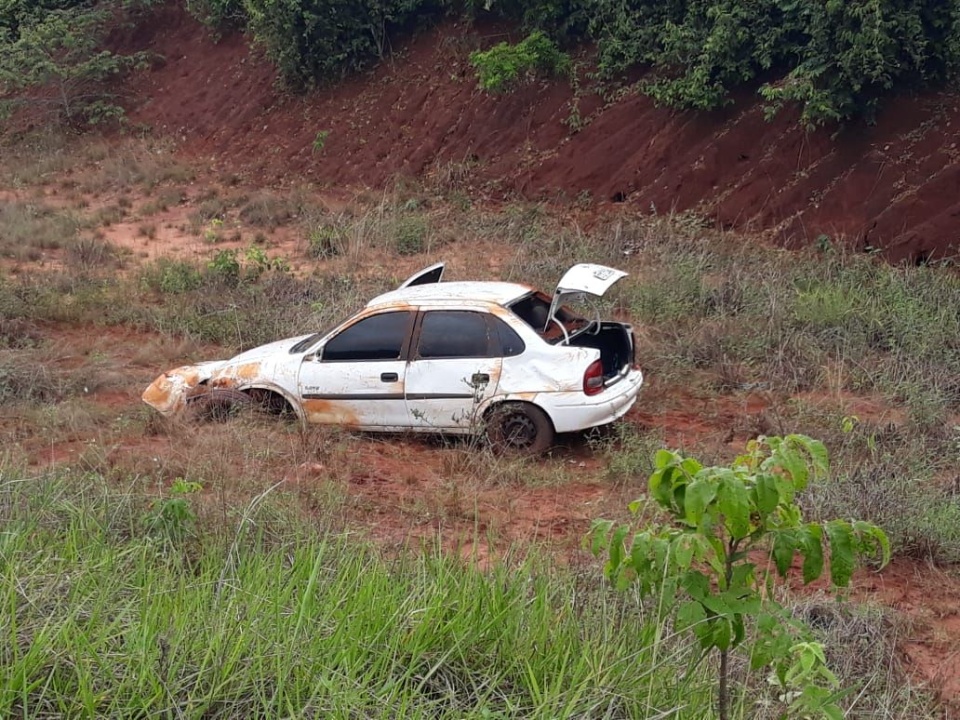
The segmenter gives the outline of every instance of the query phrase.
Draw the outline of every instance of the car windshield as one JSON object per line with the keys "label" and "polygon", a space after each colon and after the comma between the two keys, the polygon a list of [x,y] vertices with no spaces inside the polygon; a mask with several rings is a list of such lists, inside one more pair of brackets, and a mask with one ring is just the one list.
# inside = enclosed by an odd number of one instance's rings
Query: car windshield
{"label": "car windshield", "polygon": [[292,354],[303,352],[330,332],[336,325],[334,324],[329,324],[320,331],[309,336],[298,342],[290,348],[289,353]]}

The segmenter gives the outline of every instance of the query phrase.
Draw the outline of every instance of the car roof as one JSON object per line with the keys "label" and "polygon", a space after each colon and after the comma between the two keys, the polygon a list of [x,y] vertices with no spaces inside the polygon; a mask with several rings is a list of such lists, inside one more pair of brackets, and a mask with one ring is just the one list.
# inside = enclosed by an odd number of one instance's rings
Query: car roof
{"label": "car roof", "polygon": [[367,308],[395,304],[429,304],[451,302],[468,302],[491,303],[499,305],[505,305],[531,292],[532,288],[523,284],[491,281],[458,281],[417,285],[396,290],[382,294],[374,298],[367,304]]}

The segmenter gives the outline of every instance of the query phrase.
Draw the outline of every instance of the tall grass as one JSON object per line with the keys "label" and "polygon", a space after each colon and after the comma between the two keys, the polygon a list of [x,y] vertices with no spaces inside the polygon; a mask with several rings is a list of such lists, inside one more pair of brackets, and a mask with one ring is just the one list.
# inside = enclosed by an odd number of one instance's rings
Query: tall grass
{"label": "tall grass", "polygon": [[[211,514],[196,524],[192,510],[157,524],[158,510],[173,497],[151,498],[104,482],[98,475],[61,472],[32,477],[5,464],[0,472],[0,637],[0,713],[5,717],[197,717],[626,718],[711,718],[713,669],[697,660],[699,652],[665,630],[656,608],[605,590],[597,573],[564,571],[535,555],[509,557],[486,572],[427,548],[392,556],[380,554],[355,533],[344,534],[303,518],[283,496],[260,495],[246,507],[235,507],[218,523]],[[847,702],[849,717],[920,717],[928,712],[891,665],[881,617],[818,609],[832,651],[842,661],[869,634],[871,655],[881,667],[838,663],[844,682],[863,691]],[[747,684],[737,706],[739,718],[776,717],[778,706],[761,677],[750,676],[742,663],[739,670]],[[797,609],[802,618],[810,614],[809,603]],[[855,638],[842,630],[856,626]]]}
{"label": "tall grass", "polygon": [[35,478],[6,473],[0,493],[2,579],[1,583],[0,714],[6,717],[418,717],[422,718],[561,717],[704,717],[711,701],[705,673],[685,667],[692,649],[670,637],[635,603],[610,598],[600,588],[531,560],[484,573],[428,550],[387,559],[354,535],[335,535],[297,519],[280,501],[237,510],[235,524],[169,536],[144,522],[150,511],[142,496],[108,489],[96,475]]}

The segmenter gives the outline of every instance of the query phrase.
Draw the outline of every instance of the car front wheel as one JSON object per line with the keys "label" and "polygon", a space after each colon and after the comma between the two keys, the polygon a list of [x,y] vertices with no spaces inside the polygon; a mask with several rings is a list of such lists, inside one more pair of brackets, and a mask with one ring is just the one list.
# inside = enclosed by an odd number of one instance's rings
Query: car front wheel
{"label": "car front wheel", "polygon": [[487,419],[487,437],[493,447],[498,450],[512,453],[533,455],[542,454],[552,445],[555,433],[549,417],[539,408],[528,403],[505,403],[496,407]]}
{"label": "car front wheel", "polygon": [[254,400],[244,392],[229,388],[213,388],[206,392],[191,398],[187,401],[189,407],[197,419],[204,421],[222,422],[236,415],[245,409],[254,407]]}

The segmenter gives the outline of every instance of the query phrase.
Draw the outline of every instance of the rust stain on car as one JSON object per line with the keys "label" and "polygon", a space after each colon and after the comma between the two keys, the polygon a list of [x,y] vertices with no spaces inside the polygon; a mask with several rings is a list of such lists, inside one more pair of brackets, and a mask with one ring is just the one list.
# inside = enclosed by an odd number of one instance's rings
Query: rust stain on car
{"label": "rust stain on car", "polygon": [[168,414],[178,410],[184,403],[184,390],[196,386],[199,381],[199,373],[192,368],[188,367],[167,372],[156,379],[143,393],[142,400],[164,414]]}
{"label": "rust stain on car", "polygon": [[354,411],[342,401],[338,401],[315,399],[303,400],[302,406],[308,422],[319,424],[339,424],[349,426],[356,426],[360,424]]}
{"label": "rust stain on car", "polygon": [[248,363],[239,366],[234,373],[237,378],[244,380],[252,380],[260,375],[260,363]]}

